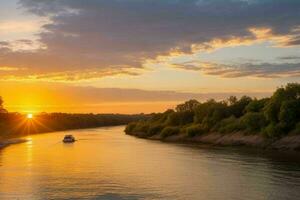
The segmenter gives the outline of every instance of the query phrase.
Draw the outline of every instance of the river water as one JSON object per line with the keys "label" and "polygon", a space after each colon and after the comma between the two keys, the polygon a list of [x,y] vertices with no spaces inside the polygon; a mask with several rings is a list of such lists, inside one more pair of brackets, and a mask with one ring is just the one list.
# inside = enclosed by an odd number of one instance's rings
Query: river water
{"label": "river water", "polygon": [[[300,199],[300,161],[299,154],[285,154],[277,152],[269,152],[258,150],[249,150],[241,148],[207,147],[202,145],[173,144],[140,139],[123,134],[124,126],[115,127],[79,130],[27,136],[28,142],[14,145],[0,150],[0,199],[85,199],[107,199],[126,200],[147,199],[182,200],[197,199],[201,200],[218,199],[265,200]],[[63,144],[61,140],[65,134],[73,134],[78,141],[73,144]]]}

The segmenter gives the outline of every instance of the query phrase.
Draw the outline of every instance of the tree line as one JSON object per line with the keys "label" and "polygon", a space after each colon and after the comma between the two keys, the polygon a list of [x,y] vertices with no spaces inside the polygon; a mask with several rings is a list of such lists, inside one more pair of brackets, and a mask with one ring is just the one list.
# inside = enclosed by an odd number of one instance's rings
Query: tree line
{"label": "tree line", "polygon": [[17,137],[32,134],[48,132],[56,131],[60,131],[73,129],[92,128],[106,126],[124,125],[137,120],[146,119],[148,115],[142,114],[127,115],[125,114],[78,114],[56,113],[43,113],[37,114],[31,119],[27,118],[26,114],[16,113],[10,113],[6,111],[3,107],[3,101],[0,96],[0,138],[6,138]]}
{"label": "tree line", "polygon": [[128,124],[125,130],[126,133],[136,135],[142,137],[150,137],[158,134],[162,138],[179,134],[185,134],[188,138],[207,133],[216,132],[226,134],[226,133],[241,132],[248,134],[260,134],[266,137],[273,138],[281,137],[290,134],[300,134],[300,84],[296,83],[288,83],[285,87],[281,87],[276,90],[271,97],[267,98],[258,99],[245,96],[238,98],[234,96],[229,97],[227,100],[219,101],[212,99],[202,103],[195,100],[190,100],[176,106],[175,110],[170,109],[162,113],[152,114],[149,118]]}

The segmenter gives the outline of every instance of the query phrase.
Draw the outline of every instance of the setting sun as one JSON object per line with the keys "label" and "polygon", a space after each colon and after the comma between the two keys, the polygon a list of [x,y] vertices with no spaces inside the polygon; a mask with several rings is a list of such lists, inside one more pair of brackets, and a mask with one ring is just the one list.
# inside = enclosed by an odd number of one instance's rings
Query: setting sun
{"label": "setting sun", "polygon": [[32,119],[33,118],[33,114],[32,113],[28,113],[27,115],[27,119]]}

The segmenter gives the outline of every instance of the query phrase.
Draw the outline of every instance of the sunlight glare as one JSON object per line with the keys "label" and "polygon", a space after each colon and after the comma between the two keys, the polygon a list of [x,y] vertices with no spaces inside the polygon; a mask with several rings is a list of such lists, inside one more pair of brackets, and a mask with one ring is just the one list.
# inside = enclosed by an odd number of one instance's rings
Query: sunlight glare
{"label": "sunlight glare", "polygon": [[27,116],[28,119],[32,119],[33,118],[33,114],[32,113],[28,113]]}

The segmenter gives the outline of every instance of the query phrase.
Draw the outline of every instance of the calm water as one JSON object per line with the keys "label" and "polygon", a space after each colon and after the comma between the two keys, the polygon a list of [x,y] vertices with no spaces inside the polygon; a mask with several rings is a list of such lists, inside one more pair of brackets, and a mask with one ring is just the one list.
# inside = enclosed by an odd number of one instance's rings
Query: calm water
{"label": "calm water", "polygon": [[[209,199],[247,199],[251,200],[268,199],[300,199],[300,160],[296,155],[284,154],[229,148],[209,148],[197,145],[168,144],[156,141],[142,140],[123,134],[124,127],[112,127],[75,131],[61,132],[32,136],[28,137],[29,142],[10,146],[0,151],[0,199],[114,199],[121,200],[126,199],[179,199],[183,200],[194,199],[204,200]],[[79,141],[73,144],[64,144],[60,141],[66,133],[75,135]]]}

